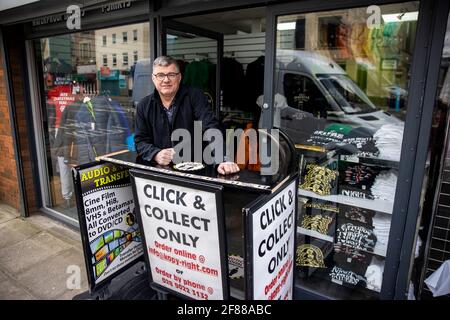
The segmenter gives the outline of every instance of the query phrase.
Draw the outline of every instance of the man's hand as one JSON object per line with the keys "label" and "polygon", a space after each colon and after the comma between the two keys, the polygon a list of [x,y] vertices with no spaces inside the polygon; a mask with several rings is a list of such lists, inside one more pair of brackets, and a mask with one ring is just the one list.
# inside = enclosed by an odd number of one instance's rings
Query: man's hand
{"label": "man's hand", "polygon": [[174,149],[172,148],[167,148],[169,149],[164,149],[157,153],[154,159],[159,165],[165,165],[163,166],[169,165],[172,160],[175,153]]}
{"label": "man's hand", "polygon": [[233,162],[224,162],[220,163],[217,169],[218,172],[223,175],[232,174],[240,171],[240,170],[237,164]]}

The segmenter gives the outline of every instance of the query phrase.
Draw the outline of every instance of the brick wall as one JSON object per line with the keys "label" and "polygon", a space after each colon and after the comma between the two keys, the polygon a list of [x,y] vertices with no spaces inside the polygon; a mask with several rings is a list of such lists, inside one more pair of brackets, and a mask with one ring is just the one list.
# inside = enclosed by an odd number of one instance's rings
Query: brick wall
{"label": "brick wall", "polygon": [[17,129],[19,154],[22,164],[22,173],[24,182],[25,210],[29,213],[39,210],[38,199],[36,192],[37,174],[34,161],[32,161],[32,156],[31,151],[34,145],[32,130],[32,125],[27,122],[27,112],[26,103],[25,94],[26,96],[24,77],[26,77],[24,61],[25,61],[25,40],[23,34],[23,30],[19,27],[9,27],[3,34],[8,54],[10,71],[10,81],[12,85],[12,96],[14,103]]}
{"label": "brick wall", "polygon": [[4,202],[19,210],[19,186],[16,167],[12,134],[11,128],[10,115],[7,94],[7,87],[5,75],[5,70],[3,69],[4,59],[1,51],[0,53],[0,201]]}

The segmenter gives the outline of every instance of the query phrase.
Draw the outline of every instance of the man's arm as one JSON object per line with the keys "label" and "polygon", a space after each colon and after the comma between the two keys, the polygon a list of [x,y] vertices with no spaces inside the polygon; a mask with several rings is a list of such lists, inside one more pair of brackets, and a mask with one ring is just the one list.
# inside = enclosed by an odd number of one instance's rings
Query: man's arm
{"label": "man's arm", "polygon": [[162,150],[155,146],[154,143],[153,131],[150,122],[146,117],[146,109],[150,107],[149,104],[149,97],[147,96],[138,103],[136,110],[136,119],[135,138],[134,138],[137,154],[141,156],[143,160],[148,161],[152,161],[155,155]]}

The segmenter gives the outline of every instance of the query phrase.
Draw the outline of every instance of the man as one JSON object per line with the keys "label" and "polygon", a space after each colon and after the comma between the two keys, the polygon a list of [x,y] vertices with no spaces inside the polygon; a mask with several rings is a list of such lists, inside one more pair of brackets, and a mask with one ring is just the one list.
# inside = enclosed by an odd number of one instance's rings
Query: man
{"label": "man", "polygon": [[[182,85],[180,85],[182,77],[176,60],[168,56],[162,56],[155,59],[153,66],[152,80],[155,86],[155,92],[143,98],[137,106],[135,143],[137,152],[146,161],[154,161],[161,165],[169,165],[175,153],[171,139],[172,132],[176,129],[187,129],[191,134],[194,138],[194,121],[202,121],[203,130],[214,128],[219,129],[219,123],[215,118],[205,96],[200,90]],[[221,162],[217,169],[220,174],[231,174],[239,171],[239,167],[234,162]]]}

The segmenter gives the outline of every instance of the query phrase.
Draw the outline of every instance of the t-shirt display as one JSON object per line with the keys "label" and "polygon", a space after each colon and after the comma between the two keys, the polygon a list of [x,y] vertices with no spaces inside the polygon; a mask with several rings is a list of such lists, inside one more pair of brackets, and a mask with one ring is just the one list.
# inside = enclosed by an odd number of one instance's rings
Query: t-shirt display
{"label": "t-shirt display", "polygon": [[349,221],[345,219],[339,219],[336,235],[336,239],[335,242],[340,245],[344,245],[358,250],[362,250],[370,252],[373,252],[377,241],[376,237],[373,230],[366,225],[362,225],[358,223],[353,221]]}
{"label": "t-shirt display", "polygon": [[397,182],[398,175],[397,170],[391,169],[393,170],[386,171],[378,174],[371,188],[371,193],[375,199],[380,199],[384,200],[391,201],[395,198],[395,194]]}
{"label": "t-shirt display", "polygon": [[331,195],[332,191],[336,186],[336,180],[338,173],[326,167],[313,164],[309,164],[306,168],[307,173],[304,177],[303,182],[300,187],[300,188],[314,192],[320,195]]}
{"label": "t-shirt display", "polygon": [[[328,150],[321,156],[316,152],[314,158],[303,157],[303,167],[301,181],[299,185],[299,207],[297,253],[297,270],[302,281],[311,281],[311,288],[319,282],[325,288],[332,286],[342,286],[349,290],[363,291],[365,296],[374,297],[380,292],[391,224],[391,211],[378,204],[383,196],[382,189],[389,184],[393,187],[388,188],[384,195],[391,194],[391,198],[383,201],[392,202],[396,180],[397,169],[389,168],[390,162],[367,163],[363,160],[341,159],[342,155]],[[348,134],[344,126],[328,127],[326,133]],[[361,138],[363,142],[375,143],[373,138]],[[369,156],[365,155],[359,159],[370,158],[375,154],[375,150]],[[352,140],[356,148],[361,147],[356,140]]]}
{"label": "t-shirt display", "polygon": [[399,161],[403,136],[404,126],[403,124],[385,124],[374,134],[375,144],[379,151],[379,158],[388,160]]}

